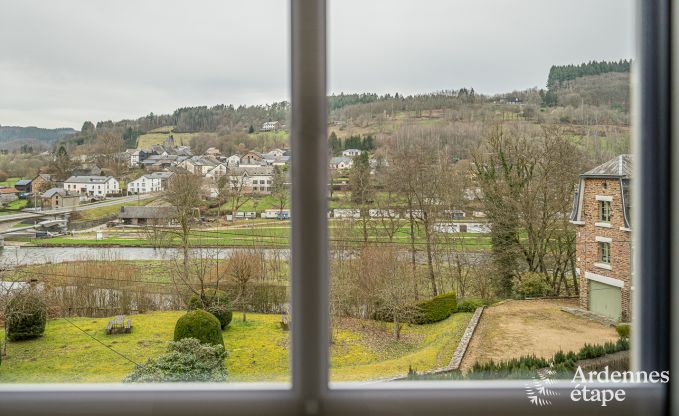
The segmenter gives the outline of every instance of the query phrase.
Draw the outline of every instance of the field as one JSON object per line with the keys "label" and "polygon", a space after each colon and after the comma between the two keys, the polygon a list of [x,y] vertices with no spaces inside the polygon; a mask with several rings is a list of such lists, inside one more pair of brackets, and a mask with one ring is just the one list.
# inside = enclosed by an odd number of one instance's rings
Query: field
{"label": "field", "polygon": [[145,200],[127,202],[111,205],[104,206],[87,210],[80,211],[80,219],[85,221],[89,220],[93,220],[103,218],[111,217],[116,215],[120,212],[120,208],[124,206],[135,206],[137,205],[142,206],[150,204],[155,198],[143,199]]}
{"label": "field", "polygon": [[565,306],[576,306],[576,300],[511,300],[486,308],[469,345],[468,352],[461,364],[462,371],[469,369],[477,360],[481,362],[505,360],[533,354],[547,359],[560,350],[566,352],[579,350],[585,343],[602,344],[608,341],[616,341],[618,337],[615,328],[569,314],[559,309]]}
{"label": "field", "polygon": [[[236,226],[219,227],[207,229],[197,229],[193,231],[190,240],[193,245],[211,247],[248,246],[289,248],[290,225],[289,221],[270,220],[266,221],[254,221],[242,220],[236,222]],[[33,244],[41,246],[116,246],[151,247],[155,244],[142,230],[128,229],[111,229],[104,232],[102,240],[95,240],[96,233],[80,233],[76,235],[33,240]],[[446,234],[448,241],[443,239],[438,242],[439,247],[450,246],[473,251],[482,251],[489,250],[491,246],[489,234],[461,233]],[[330,223],[330,241],[334,244],[345,243],[352,246],[361,246],[363,242],[363,231],[360,223],[355,222],[351,224],[333,219]],[[410,246],[410,236],[404,220],[401,228],[389,239],[380,228],[379,221],[373,219],[368,226],[368,241],[378,244],[392,244]],[[425,240],[423,229],[417,229],[415,235],[415,245],[418,250],[424,250]],[[172,246],[178,245],[180,239],[176,236],[168,240]]]}
{"label": "field", "polygon": [[171,134],[174,138],[175,145],[178,146],[182,145],[189,146],[192,137],[209,135],[214,136],[214,133],[201,132],[197,133],[177,133],[173,132],[171,133],[148,133],[138,137],[137,146],[138,149],[147,149],[151,147],[151,145],[158,144],[164,144],[166,138]]}
{"label": "field", "polygon": [[[134,368],[133,364],[91,338],[87,333],[138,364],[164,352],[172,336],[176,319],[184,312],[154,312],[131,316],[134,328],[131,334],[105,335],[104,331],[108,318],[65,318],[48,321],[44,337],[33,340],[10,343],[0,368],[0,383],[93,382],[119,382]],[[343,320],[333,332],[333,343],[331,347],[331,375],[333,381],[349,381],[382,379],[405,374],[409,367],[422,371],[447,365],[468,322],[470,314],[460,313],[436,324],[404,327],[401,341],[391,339],[390,324],[371,321]],[[248,314],[248,322],[242,323],[240,313],[234,313],[234,319],[223,333],[226,348],[229,354],[226,363],[230,381],[289,381],[289,333],[279,327],[280,315]]]}

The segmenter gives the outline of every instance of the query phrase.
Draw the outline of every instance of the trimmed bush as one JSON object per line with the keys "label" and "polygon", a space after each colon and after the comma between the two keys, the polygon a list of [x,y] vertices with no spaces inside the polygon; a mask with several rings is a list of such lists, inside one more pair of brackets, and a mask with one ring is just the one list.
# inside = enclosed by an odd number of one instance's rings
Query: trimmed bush
{"label": "trimmed bush", "polygon": [[616,330],[619,336],[619,337],[627,339],[631,338],[630,337],[630,325],[628,324],[620,324],[616,326]]}
{"label": "trimmed bush", "polygon": [[47,318],[47,308],[45,303],[38,294],[31,292],[16,294],[8,303],[5,310],[6,327],[7,337],[9,341],[17,341],[35,338],[42,336],[44,332]]}
{"label": "trimmed bush", "polygon": [[225,329],[232,320],[232,313],[231,306],[232,302],[230,296],[225,292],[221,290],[211,289],[206,289],[204,292],[204,299],[202,300],[197,294],[193,294],[187,303],[189,311],[199,309],[203,309],[211,313],[219,320],[221,329]]}
{"label": "trimmed bush", "polygon": [[175,326],[174,337],[174,341],[179,341],[186,338],[195,338],[202,343],[207,344],[224,346],[220,323],[216,317],[207,311],[201,309],[197,309],[186,314],[179,318]]}
{"label": "trimmed bush", "polygon": [[485,305],[484,301],[480,299],[465,299],[457,306],[457,312],[471,312],[471,313],[475,312],[478,307]]}
{"label": "trimmed bush", "polygon": [[226,381],[227,372],[224,363],[227,354],[222,346],[202,344],[196,338],[186,338],[179,341],[170,343],[167,353],[162,355],[155,360],[150,358],[146,364],[137,366],[134,371],[122,381],[126,382],[217,382]]}
{"label": "trimmed bush", "polygon": [[430,300],[417,303],[418,313],[414,320],[414,323],[419,324],[428,324],[441,321],[451,316],[456,311],[457,307],[456,296],[455,292],[449,292],[436,296]]}

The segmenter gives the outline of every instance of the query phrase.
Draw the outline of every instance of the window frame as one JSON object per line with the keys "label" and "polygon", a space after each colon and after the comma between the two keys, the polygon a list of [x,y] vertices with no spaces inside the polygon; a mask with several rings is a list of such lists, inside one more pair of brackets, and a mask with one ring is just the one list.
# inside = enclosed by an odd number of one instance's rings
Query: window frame
{"label": "window frame", "polygon": [[[199,410],[202,415],[215,414],[339,415],[356,414],[514,414],[518,415],[551,413],[580,415],[588,413],[635,414],[653,415],[670,411],[667,385],[625,385],[627,396],[624,405],[604,408],[574,406],[565,399],[548,408],[530,406],[524,395],[524,381],[409,382],[366,384],[328,384],[329,355],[327,197],[326,28],[326,0],[291,0],[291,76],[292,98],[291,147],[295,156],[292,160],[292,204],[296,213],[292,218],[292,292],[293,314],[292,385],[256,383],[247,384],[79,385],[0,385],[0,408],[7,414],[47,414],[58,408],[62,414],[153,414],[174,415],[189,414]],[[635,60],[633,87],[636,107],[634,124],[637,143],[642,136],[644,145],[635,149],[636,186],[632,189],[635,206],[649,208],[635,210],[633,237],[639,249],[634,254],[635,276],[644,276],[644,285],[636,283],[634,294],[633,366],[642,371],[670,368],[670,287],[679,296],[679,285],[670,286],[670,277],[679,264],[671,265],[672,252],[679,259],[679,240],[670,245],[672,237],[679,239],[679,223],[671,207],[679,204],[679,168],[672,169],[670,162],[672,154],[679,160],[679,146],[671,147],[671,118],[670,11],[678,18],[677,8],[671,10],[669,0],[637,1],[638,54]],[[557,382],[552,387],[566,397],[570,393],[571,383]],[[679,319],[673,319],[674,330],[679,330]],[[670,387],[679,394],[678,382]]]}

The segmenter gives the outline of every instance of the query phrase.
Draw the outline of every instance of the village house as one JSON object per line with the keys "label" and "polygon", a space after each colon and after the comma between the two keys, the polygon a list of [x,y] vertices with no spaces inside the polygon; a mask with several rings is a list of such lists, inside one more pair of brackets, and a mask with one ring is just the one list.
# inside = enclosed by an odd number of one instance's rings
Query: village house
{"label": "village house", "polygon": [[21,179],[16,182],[14,186],[19,192],[27,193],[31,192],[32,186],[32,180],[28,179]]}
{"label": "village house", "polygon": [[347,149],[341,152],[344,157],[348,157],[352,158],[358,156],[362,153],[362,151],[358,149]]}
{"label": "village house", "polygon": [[208,178],[214,179],[218,179],[223,176],[225,176],[228,170],[226,163],[220,163],[220,164],[216,166],[208,172],[205,176]]}
{"label": "village house", "polygon": [[127,184],[127,190],[128,194],[138,194],[164,191],[167,187],[168,180],[175,174],[172,172],[155,172],[146,174],[132,181]]}
{"label": "village house", "polygon": [[6,204],[13,201],[17,200],[19,191],[16,188],[12,187],[3,187],[1,188],[0,189],[0,204]]}
{"label": "village house", "polygon": [[261,166],[266,164],[261,154],[257,152],[253,151],[248,151],[245,155],[241,157],[240,166]]}
{"label": "village house", "polygon": [[241,157],[237,154],[235,154],[228,157],[225,162],[226,163],[226,167],[237,167],[239,166],[241,161]]}
{"label": "village house", "polygon": [[329,162],[329,165],[331,169],[337,170],[341,170],[350,169],[353,165],[353,159],[352,159],[348,157],[332,157]]}
{"label": "village house", "polygon": [[580,294],[580,307],[596,314],[608,317],[616,321],[630,321],[631,317],[632,276],[631,263],[630,183],[632,168],[630,155],[621,155],[581,175],[570,221],[577,226],[576,255],[576,266],[579,274]]}
{"label": "village house", "polygon": [[80,205],[80,196],[71,194],[62,188],[52,188],[41,194],[41,206],[43,210],[70,208]]}
{"label": "village house", "polygon": [[141,162],[145,170],[161,170],[176,166],[180,163],[188,158],[187,156],[171,155],[162,156],[160,155],[151,155]]}
{"label": "village house", "polygon": [[149,155],[146,151],[138,149],[127,149],[125,153],[128,158],[128,166],[132,168],[141,166],[141,162],[149,156]]}
{"label": "village house", "polygon": [[263,123],[261,131],[277,131],[281,126],[280,122],[276,121],[269,121],[271,122],[267,122]]}
{"label": "village house", "polygon": [[207,149],[204,154],[207,156],[218,157],[222,154],[221,153],[220,150],[214,147],[211,147]]}
{"label": "village house", "polygon": [[31,192],[41,193],[46,191],[55,186],[55,179],[53,175],[49,174],[41,173],[36,176],[32,181],[31,186]]}
{"label": "village house", "polygon": [[241,167],[229,169],[228,173],[230,186],[233,189],[240,189],[244,193],[269,194],[271,193],[271,188],[274,172],[274,168],[270,166],[246,167]]}
{"label": "village house", "polygon": [[211,170],[215,167],[220,164],[218,160],[208,156],[194,156],[187,159],[177,165],[182,168],[195,175],[204,176]]}
{"label": "village house", "polygon": [[125,225],[166,225],[172,223],[177,214],[176,208],[171,206],[122,206],[118,216]]}
{"label": "village house", "polygon": [[90,196],[105,196],[113,194],[119,194],[120,192],[119,182],[111,176],[72,176],[66,180],[63,187],[65,190],[75,194]]}

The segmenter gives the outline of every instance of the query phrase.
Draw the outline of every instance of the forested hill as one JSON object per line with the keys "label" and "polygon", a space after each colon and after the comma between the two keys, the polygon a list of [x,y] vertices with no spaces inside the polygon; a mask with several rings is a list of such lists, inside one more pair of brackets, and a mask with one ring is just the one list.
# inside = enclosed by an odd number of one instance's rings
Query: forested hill
{"label": "forested hill", "polygon": [[580,77],[595,75],[599,75],[614,72],[625,73],[630,72],[631,60],[608,61],[591,61],[587,63],[582,63],[578,65],[568,65],[552,66],[550,69],[547,82],[547,89],[552,90],[560,87],[565,83]]}
{"label": "forested hill", "polygon": [[52,142],[70,134],[76,133],[77,131],[71,128],[65,128],[47,129],[35,127],[0,126],[0,142],[4,142],[19,139],[33,139],[45,142]]}

